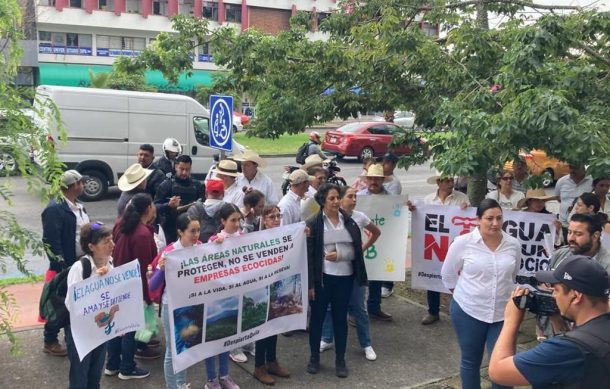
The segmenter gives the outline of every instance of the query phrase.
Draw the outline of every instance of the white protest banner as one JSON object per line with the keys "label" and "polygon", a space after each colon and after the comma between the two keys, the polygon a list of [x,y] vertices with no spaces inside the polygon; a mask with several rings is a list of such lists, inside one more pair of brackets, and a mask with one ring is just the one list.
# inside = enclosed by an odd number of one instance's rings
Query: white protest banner
{"label": "white protest banner", "polygon": [[106,275],[99,277],[94,274],[90,277],[69,287],[68,294],[69,298],[67,306],[70,312],[71,331],[80,361],[91,351],[103,343],[123,334],[143,329],[145,325],[141,274],[139,264],[136,259],[128,263],[110,270]]}
{"label": "white protest banner", "polygon": [[[380,228],[381,234],[377,241],[364,254],[365,263],[369,280],[388,281],[405,281],[405,263],[407,252],[409,225],[408,210],[405,205],[405,197],[393,195],[370,195],[368,196],[358,196],[356,209],[366,214],[376,226]],[[367,239],[366,235],[367,231],[363,231],[363,240]]]}
{"label": "white protest banner", "polygon": [[[412,288],[423,289],[449,293],[442,284],[441,273],[442,264],[452,241],[457,236],[468,233],[479,224],[473,208],[462,209],[454,206],[448,206],[417,204],[416,211],[412,212]],[[556,232],[554,222],[554,215],[537,213],[503,210],[504,219],[503,230],[520,241],[521,247],[521,263],[518,275],[527,276],[533,276],[537,270],[546,270],[549,262],[549,255],[553,248],[548,246],[554,242]]]}
{"label": "white protest banner", "polygon": [[202,360],[236,348],[248,343],[287,331],[306,328],[308,293],[306,237],[304,222],[228,238],[221,244],[214,242],[168,252],[165,273],[170,319],[171,345],[174,371],[180,371]]}

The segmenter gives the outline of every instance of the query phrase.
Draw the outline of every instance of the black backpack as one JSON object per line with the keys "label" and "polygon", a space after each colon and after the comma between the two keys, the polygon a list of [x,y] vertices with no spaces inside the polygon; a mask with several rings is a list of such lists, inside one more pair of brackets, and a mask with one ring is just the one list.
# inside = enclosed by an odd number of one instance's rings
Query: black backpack
{"label": "black backpack", "polygon": [[[208,215],[202,203],[198,201],[194,206],[198,218],[200,223],[200,233],[199,240],[204,243],[207,243],[210,237],[215,234],[219,231],[220,223],[217,213],[212,216]],[[190,216],[193,212],[189,213]]]}
{"label": "black backpack", "polygon": [[307,142],[300,146],[298,150],[297,149],[296,159],[296,163],[301,164],[301,165],[305,164],[305,160],[309,155],[309,150],[310,142]]}
{"label": "black backpack", "polygon": [[[39,304],[39,315],[49,323],[56,327],[62,328],[70,324],[69,312],[65,305],[65,299],[68,291],[67,280],[71,266],[54,275],[56,276],[44,285]],[[86,256],[80,259],[83,269],[83,279],[89,278],[92,271],[90,260]]]}

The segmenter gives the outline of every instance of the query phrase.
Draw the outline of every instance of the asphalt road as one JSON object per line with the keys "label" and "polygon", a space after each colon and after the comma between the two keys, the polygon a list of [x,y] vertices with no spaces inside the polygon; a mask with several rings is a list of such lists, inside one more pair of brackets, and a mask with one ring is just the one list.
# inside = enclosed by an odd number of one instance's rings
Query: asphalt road
{"label": "asphalt road", "polygon": [[[18,224],[39,234],[43,233],[40,219],[40,215],[44,206],[34,195],[28,193],[26,181],[19,177],[14,178],[0,178],[0,185],[10,180],[14,196],[12,197],[13,204],[7,208],[16,215]],[[428,164],[410,168],[408,172],[403,169],[397,169],[395,173],[402,183],[403,194],[411,198],[420,198],[433,191],[436,187],[426,183],[426,179],[434,173]],[[103,201],[86,203],[85,206],[91,220],[98,221],[108,224],[113,224],[117,215],[116,203],[120,194],[119,188],[113,187]],[[294,157],[268,158],[268,165],[263,171],[270,176],[276,186],[279,194],[282,181],[283,165],[294,164]],[[354,159],[341,160],[339,165],[342,169],[340,174],[350,185],[362,170],[361,164]],[[47,267],[47,259],[31,255],[27,255],[28,268],[37,274],[43,274]],[[21,274],[12,263],[8,263],[6,272],[0,274],[0,279],[20,276]],[[6,208],[6,203],[2,202],[2,209]]]}

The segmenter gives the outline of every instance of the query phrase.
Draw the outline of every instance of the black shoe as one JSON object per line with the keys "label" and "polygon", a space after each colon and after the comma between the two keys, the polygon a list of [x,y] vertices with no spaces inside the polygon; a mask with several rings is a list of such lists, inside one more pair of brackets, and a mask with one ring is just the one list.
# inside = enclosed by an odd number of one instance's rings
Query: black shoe
{"label": "black shoe", "polygon": [[306,369],[308,373],[313,374],[317,374],[319,370],[320,366],[319,358],[311,357]]}
{"label": "black shoe", "polygon": [[392,319],[392,315],[385,312],[381,310],[374,312],[369,311],[369,317],[382,321],[391,321]]}
{"label": "black shoe", "polygon": [[348,377],[348,369],[347,369],[345,361],[339,361],[341,362],[336,362],[336,376],[340,378],[344,378]]}

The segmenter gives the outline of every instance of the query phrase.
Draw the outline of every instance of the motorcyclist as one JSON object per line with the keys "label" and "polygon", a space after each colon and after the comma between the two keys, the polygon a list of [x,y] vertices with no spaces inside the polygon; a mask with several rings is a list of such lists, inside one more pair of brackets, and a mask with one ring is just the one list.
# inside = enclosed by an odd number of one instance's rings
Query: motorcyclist
{"label": "motorcyclist", "polygon": [[155,168],[161,170],[169,179],[175,175],[175,163],[177,156],[182,153],[182,147],[179,142],[179,141],[174,138],[168,138],[164,140],[162,145],[163,155],[151,164],[151,169]]}
{"label": "motorcyclist", "polygon": [[307,156],[318,155],[319,155],[322,160],[328,159],[328,156],[325,155],[320,148],[321,140],[320,134],[316,131],[311,131],[309,135],[309,142],[310,140]]}

